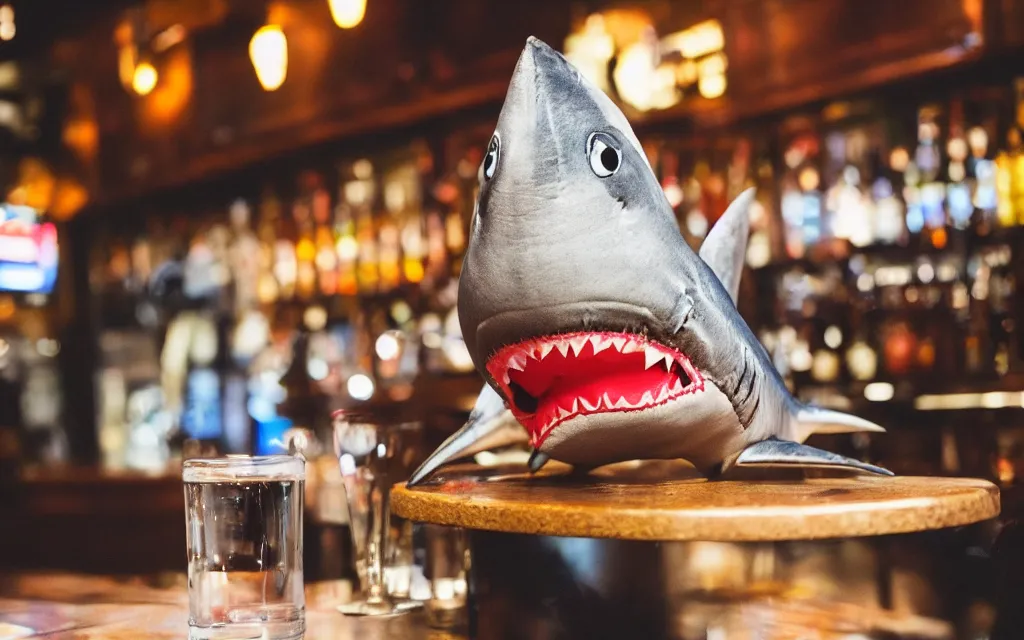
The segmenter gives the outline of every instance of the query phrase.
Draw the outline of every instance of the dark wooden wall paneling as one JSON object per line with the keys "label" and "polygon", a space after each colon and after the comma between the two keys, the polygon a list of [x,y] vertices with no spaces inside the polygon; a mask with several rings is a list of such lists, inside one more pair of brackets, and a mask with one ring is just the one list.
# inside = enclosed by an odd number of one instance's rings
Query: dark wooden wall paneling
{"label": "dark wooden wall paneling", "polygon": [[[161,85],[147,98],[131,95],[118,84],[111,23],[62,48],[64,62],[94,93],[101,137],[96,203],[107,203],[146,193],[154,188],[179,185],[324,142],[389,129],[468,108],[499,103],[525,36],[532,34],[560,47],[574,19],[599,6],[643,6],[653,15],[663,34],[707,17],[718,17],[726,28],[730,91],[720,100],[689,99],[678,108],[655,114],[630,114],[638,124],[696,116],[709,119],[736,118],[790,106],[949,65],[979,55],[967,45],[982,10],[1021,16],[1024,0],[712,0],[685,3],[656,0],[574,3],[567,0],[523,0],[516,3],[474,0],[371,0],[365,22],[354,30],[340,31],[329,18],[326,0],[280,0],[273,11],[289,35],[289,78],[276,93],[260,89],[247,56],[248,39],[263,17],[250,13],[192,33],[187,43],[161,61]],[[1015,29],[1007,26],[996,40],[1004,44]]]}

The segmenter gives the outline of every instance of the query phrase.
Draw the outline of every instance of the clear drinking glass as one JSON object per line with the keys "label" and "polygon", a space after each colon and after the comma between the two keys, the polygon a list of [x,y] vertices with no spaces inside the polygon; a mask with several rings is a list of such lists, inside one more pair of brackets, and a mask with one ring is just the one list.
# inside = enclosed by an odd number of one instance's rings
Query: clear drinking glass
{"label": "clear drinking glass", "polygon": [[285,455],[259,457],[241,456],[186,460],[182,467],[186,503],[190,640],[258,639],[279,640],[301,638],[305,628],[305,611],[302,546],[305,473],[304,459]]}
{"label": "clear drinking glass", "polygon": [[389,593],[385,578],[385,560],[390,558],[391,528],[389,499],[392,485],[408,476],[414,466],[415,455],[408,441],[422,429],[420,423],[412,422],[391,423],[368,414],[339,410],[333,414],[334,443],[345,487],[354,552],[362,588],[361,598],[339,606],[339,610],[346,615],[374,616],[391,615],[421,607],[423,602]]}
{"label": "clear drinking glass", "polygon": [[426,604],[427,619],[429,626],[440,629],[452,629],[457,628],[466,623],[466,608],[468,556],[468,547],[465,529],[431,524],[424,524],[424,531],[426,540],[425,573],[430,585],[430,599]]}

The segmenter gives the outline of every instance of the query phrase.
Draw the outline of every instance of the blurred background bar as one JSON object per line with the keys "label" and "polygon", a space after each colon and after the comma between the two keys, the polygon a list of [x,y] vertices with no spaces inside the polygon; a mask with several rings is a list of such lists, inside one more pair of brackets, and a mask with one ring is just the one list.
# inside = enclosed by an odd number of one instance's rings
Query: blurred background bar
{"label": "blurred background bar", "polygon": [[518,54],[530,34],[558,48],[620,104],[636,128],[686,238],[696,248],[732,198],[751,185],[758,189],[739,307],[795,393],[804,400],[852,411],[888,427],[885,436],[816,436],[816,444],[908,474],[971,475],[998,481],[1007,519],[1019,512],[1018,476],[1024,472],[1024,302],[1016,285],[1024,275],[1024,0],[661,0],[620,2],[545,0],[0,0],[0,495],[0,568],[134,573],[184,569],[180,460],[201,454],[301,451],[309,458],[306,578],[352,577],[343,488],[330,437],[332,410],[369,405],[423,422],[428,450],[462,424],[482,384],[462,341],[455,307],[460,266],[470,232],[478,169]]}

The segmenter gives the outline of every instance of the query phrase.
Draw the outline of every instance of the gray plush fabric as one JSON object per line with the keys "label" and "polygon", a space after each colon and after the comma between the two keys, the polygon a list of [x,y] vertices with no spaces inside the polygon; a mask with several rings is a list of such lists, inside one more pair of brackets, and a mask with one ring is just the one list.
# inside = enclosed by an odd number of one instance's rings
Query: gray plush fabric
{"label": "gray plush fabric", "polygon": [[493,357],[504,347],[528,340],[576,332],[628,332],[682,353],[699,373],[700,389],[648,408],[584,414],[560,422],[541,442],[533,438],[535,448],[552,458],[576,465],[591,466],[632,459],[684,458],[706,471],[728,464],[749,444],[773,437],[800,442],[812,431],[882,430],[876,425],[845,414],[805,408],[790,395],[764,349],[738,313],[734,302],[749,231],[748,210],[754,191],[742,193],[708,235],[698,257],[680,236],[673,212],[625,116],[605,94],[586,80],[563,56],[535,38],[529,39],[518,63],[480,174],[481,188],[460,283],[458,307],[463,334],[476,367],[490,385],[466,427],[446,442],[412,479],[417,481],[488,433],[490,423],[508,424],[508,412],[497,409],[495,391],[508,407],[513,402],[504,371],[495,376]]}

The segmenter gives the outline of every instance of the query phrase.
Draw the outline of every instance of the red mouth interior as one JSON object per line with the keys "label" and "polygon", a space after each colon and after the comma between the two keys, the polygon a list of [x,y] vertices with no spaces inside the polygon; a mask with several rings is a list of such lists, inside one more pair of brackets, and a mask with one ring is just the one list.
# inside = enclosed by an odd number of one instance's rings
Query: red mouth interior
{"label": "red mouth interior", "polygon": [[620,411],[637,411],[659,405],[702,386],[700,377],[684,354],[632,334],[606,333],[575,333],[532,340],[503,348],[488,362],[488,369],[503,388],[511,402],[511,410],[530,433],[533,445],[538,447],[555,426],[575,416]]}

